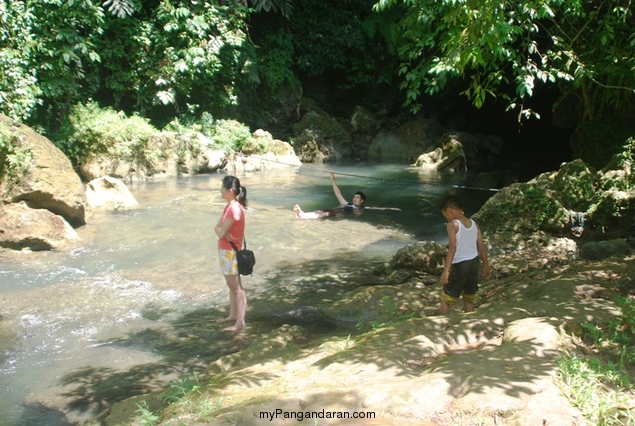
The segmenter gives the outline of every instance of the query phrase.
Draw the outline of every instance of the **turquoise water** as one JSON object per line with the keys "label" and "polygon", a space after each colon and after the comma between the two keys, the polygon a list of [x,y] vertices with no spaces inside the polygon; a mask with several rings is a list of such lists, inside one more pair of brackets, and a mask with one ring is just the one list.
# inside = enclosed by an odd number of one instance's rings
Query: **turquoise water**
{"label": "turquoise water", "polygon": [[[95,419],[117,400],[164,388],[166,383],[203,368],[214,359],[245,347],[250,339],[286,322],[295,322],[321,332],[333,332],[336,325],[308,315],[310,304],[289,310],[267,305],[267,291],[289,285],[312,274],[355,268],[363,270],[374,263],[386,261],[400,248],[414,241],[429,240],[445,242],[445,222],[437,207],[442,197],[451,192],[463,198],[468,216],[474,213],[494,192],[461,188],[465,176],[425,173],[395,165],[358,165],[344,166],[313,166],[239,175],[248,192],[246,243],[257,253],[255,275],[242,278],[249,298],[259,310],[247,311],[248,330],[240,336],[220,332],[214,320],[226,314],[228,294],[216,260],[216,238],[212,230],[225,203],[218,192],[223,174],[159,180],[129,187],[141,205],[135,210],[112,213],[94,213],[78,232],[83,242],[70,252],[27,253],[0,252],[1,311],[0,334],[0,413],[5,425],[43,425],[84,423]],[[368,206],[398,208],[402,210],[368,211],[361,216],[308,221],[294,219],[292,208],[297,203],[306,211],[337,206],[328,175],[329,169],[337,173],[337,183],[348,200],[357,189],[366,192]],[[353,288],[357,283],[341,283]]]}

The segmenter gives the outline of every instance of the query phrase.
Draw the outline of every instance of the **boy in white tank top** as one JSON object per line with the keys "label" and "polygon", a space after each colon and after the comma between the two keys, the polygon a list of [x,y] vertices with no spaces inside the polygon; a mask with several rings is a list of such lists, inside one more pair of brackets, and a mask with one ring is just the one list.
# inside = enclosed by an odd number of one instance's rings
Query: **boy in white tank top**
{"label": "boy in white tank top", "polygon": [[447,228],[449,247],[444,269],[440,281],[443,286],[441,293],[440,313],[444,315],[448,314],[451,308],[455,306],[459,298],[462,297],[465,312],[470,312],[474,310],[477,299],[478,286],[479,256],[483,264],[483,277],[488,277],[491,273],[486,250],[480,230],[474,221],[465,216],[460,202],[455,196],[448,196],[442,201],[441,208],[442,213],[448,221]]}

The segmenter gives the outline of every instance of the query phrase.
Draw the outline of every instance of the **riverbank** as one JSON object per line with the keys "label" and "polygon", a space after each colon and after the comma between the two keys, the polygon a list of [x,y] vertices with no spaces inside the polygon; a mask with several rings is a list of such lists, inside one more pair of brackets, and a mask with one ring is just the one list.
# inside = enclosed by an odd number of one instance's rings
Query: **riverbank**
{"label": "riverbank", "polygon": [[[369,277],[368,271],[324,274],[312,279],[321,285],[310,285],[310,277],[295,283],[295,289],[280,288],[253,301],[248,315],[259,315],[270,305],[264,301],[300,300],[302,291],[322,293],[322,301],[312,311],[326,320],[353,318],[374,318],[353,324],[358,331],[344,334],[335,330],[317,337],[301,326],[286,324],[266,335],[251,337],[249,328],[234,339],[248,342],[243,350],[210,363],[205,374],[196,377],[196,386],[181,387],[182,393],[167,408],[161,404],[166,393],[141,396],[113,405],[105,425],[138,424],[152,413],[159,413],[154,424],[169,425],[196,424],[288,424],[290,415],[294,424],[363,425],[458,425],[485,424],[508,425],[589,425],[579,408],[572,405],[557,385],[560,357],[572,351],[593,350],[581,340],[584,323],[607,324],[619,315],[613,300],[617,294],[631,288],[635,269],[634,256],[592,262],[573,258],[568,251],[554,247],[501,252],[491,257],[496,274],[481,284],[481,301],[476,311],[468,315],[456,310],[446,317],[437,315],[439,285],[420,276],[398,284],[381,275],[353,288],[346,286],[364,276]],[[337,419],[342,415],[376,416],[372,419]],[[624,394],[625,406],[635,407],[633,394]]]}

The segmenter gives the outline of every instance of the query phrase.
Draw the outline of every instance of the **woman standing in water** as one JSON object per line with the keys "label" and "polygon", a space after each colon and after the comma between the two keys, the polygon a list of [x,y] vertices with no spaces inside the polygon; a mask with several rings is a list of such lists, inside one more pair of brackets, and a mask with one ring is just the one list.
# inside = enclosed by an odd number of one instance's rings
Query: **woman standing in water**
{"label": "woman standing in water", "polygon": [[224,275],[230,294],[230,311],[228,317],[219,320],[216,322],[235,322],[234,326],[226,327],[223,331],[238,331],[245,328],[245,315],[247,302],[237,265],[236,252],[231,245],[231,240],[237,248],[242,247],[244,238],[245,220],[244,209],[247,204],[246,190],[240,183],[239,179],[234,176],[225,176],[220,189],[221,195],[227,203],[220,219],[215,227],[215,231],[219,238],[218,247],[221,270]]}

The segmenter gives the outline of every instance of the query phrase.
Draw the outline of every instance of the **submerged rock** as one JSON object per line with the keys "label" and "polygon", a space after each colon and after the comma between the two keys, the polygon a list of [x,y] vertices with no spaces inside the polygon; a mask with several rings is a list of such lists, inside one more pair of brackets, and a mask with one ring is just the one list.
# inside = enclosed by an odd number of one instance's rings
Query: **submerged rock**
{"label": "submerged rock", "polygon": [[56,215],[45,209],[30,209],[24,201],[7,205],[0,206],[0,246],[16,250],[29,249],[35,251],[39,251],[64,248],[80,239],[73,228],[60,216]]}

